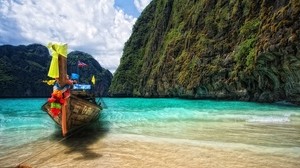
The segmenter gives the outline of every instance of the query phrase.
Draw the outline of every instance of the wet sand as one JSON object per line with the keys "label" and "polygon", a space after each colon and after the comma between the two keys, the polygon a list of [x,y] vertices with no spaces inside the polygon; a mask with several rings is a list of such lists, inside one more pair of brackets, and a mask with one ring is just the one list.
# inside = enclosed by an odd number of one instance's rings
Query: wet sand
{"label": "wet sand", "polygon": [[290,153],[283,153],[278,150],[270,150],[267,148],[259,150],[258,147],[210,142],[202,142],[190,140],[161,138],[126,134],[110,134],[101,137],[97,136],[87,138],[79,137],[73,137],[62,141],[44,140],[29,144],[11,151],[4,156],[0,157],[0,167],[15,167],[20,163],[29,165],[33,167],[42,168],[56,167],[61,168],[77,167],[122,168],[144,167],[149,168],[159,167],[166,168],[197,168],[201,167],[208,168],[218,167],[227,168],[243,168],[247,167],[272,168],[281,168],[285,167],[293,168],[300,167],[300,156],[296,154]]}

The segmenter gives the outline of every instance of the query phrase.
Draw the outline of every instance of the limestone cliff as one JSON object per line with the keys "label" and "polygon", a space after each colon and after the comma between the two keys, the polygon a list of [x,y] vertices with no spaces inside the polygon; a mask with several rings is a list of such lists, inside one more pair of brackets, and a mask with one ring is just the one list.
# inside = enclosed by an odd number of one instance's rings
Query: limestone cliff
{"label": "limestone cliff", "polygon": [[[23,45],[18,46],[6,45],[0,45],[0,86],[1,90],[0,94],[0,98],[21,97],[49,97],[52,91],[52,87],[42,82],[43,80],[50,79],[47,75],[51,59],[48,49],[44,46],[39,44],[31,44],[27,46]],[[83,83],[89,83],[93,74],[96,78],[96,83],[94,87],[95,94],[98,96],[107,96],[108,91],[112,78],[112,74],[106,69],[102,68],[96,60],[89,54],[77,51],[74,51],[68,54],[68,74],[71,74],[73,72],[77,72],[77,61],[80,60],[88,64],[88,66],[80,70],[81,79],[80,82]]]}
{"label": "limestone cliff", "polygon": [[300,101],[300,0],[202,0],[153,0],[142,13],[134,26],[132,35],[125,45],[120,65],[116,71],[110,89],[110,95],[115,96],[167,97],[204,98],[245,100],[264,102],[271,102],[284,100],[296,103]]}

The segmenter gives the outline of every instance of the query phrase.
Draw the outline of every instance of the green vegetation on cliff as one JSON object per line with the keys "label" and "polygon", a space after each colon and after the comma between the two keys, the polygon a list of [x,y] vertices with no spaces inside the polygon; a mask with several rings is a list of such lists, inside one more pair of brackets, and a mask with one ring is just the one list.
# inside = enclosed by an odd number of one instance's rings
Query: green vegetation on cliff
{"label": "green vegetation on cliff", "polygon": [[0,86],[1,90],[0,97],[30,97],[42,95],[43,96],[49,95],[51,92],[51,88],[46,87],[41,81],[45,79],[47,74],[47,66],[50,62],[50,58],[49,53],[47,48],[41,45],[33,44],[26,46],[23,45],[15,47],[17,46],[6,45],[0,46]]}
{"label": "green vegetation on cliff", "polygon": [[[25,45],[16,46],[6,45],[0,46],[0,89],[1,87],[0,97],[49,97],[52,91],[52,87],[42,82],[44,80],[50,79],[47,75],[51,57],[48,50],[45,46],[37,44],[31,44],[33,45],[23,46]],[[71,72],[77,72],[77,62],[79,58],[81,62],[82,61],[89,65],[80,70],[81,80],[80,82],[89,83],[92,75],[95,75],[96,79],[95,91],[98,96],[106,96],[112,79],[112,74],[107,70],[101,67],[97,61],[91,56],[87,54],[82,52],[75,51],[68,54],[68,73],[71,74]]]}
{"label": "green vegetation on cliff", "polygon": [[284,100],[295,102],[300,101],[300,53],[300,42],[300,0],[266,0],[262,1],[230,0],[211,0],[197,1],[175,0],[153,0],[142,13],[134,26],[132,35],[125,45],[120,65],[115,73],[110,90],[112,96],[172,97],[205,98],[235,99],[268,102]]}

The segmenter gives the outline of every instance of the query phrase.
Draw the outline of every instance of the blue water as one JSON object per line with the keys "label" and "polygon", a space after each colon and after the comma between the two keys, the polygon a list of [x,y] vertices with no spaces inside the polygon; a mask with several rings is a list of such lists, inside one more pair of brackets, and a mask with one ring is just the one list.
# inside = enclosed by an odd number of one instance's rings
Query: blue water
{"label": "blue water", "polygon": [[[99,120],[101,123],[101,130],[105,131],[107,135],[134,135],[150,137],[164,138],[176,140],[189,140],[203,142],[223,144],[230,144],[236,147],[243,145],[248,145],[260,147],[267,147],[276,150],[279,148],[285,150],[292,156],[300,157],[300,108],[293,106],[287,106],[271,104],[263,104],[247,102],[231,101],[196,100],[172,99],[119,98],[118,98],[103,98],[102,101],[106,108],[103,110]],[[47,100],[42,98],[36,98],[34,99],[0,99],[0,158],[13,148],[33,143],[38,140],[48,140],[54,134],[60,136],[60,131],[46,113],[41,110],[41,106]]]}
{"label": "blue water", "polygon": [[53,132],[54,127],[53,123],[47,115],[41,111],[41,105],[46,99],[0,99],[0,135],[1,139],[0,140],[0,155],[6,149],[11,147],[15,147],[23,144],[31,142],[40,138],[49,136],[49,133]]}
{"label": "blue water", "polygon": [[194,100],[172,99],[149,99],[127,98],[121,99],[105,99],[108,109],[104,111],[101,121],[106,122],[111,132],[145,135],[157,137],[163,137],[181,139],[213,141],[218,142],[241,143],[254,145],[258,145],[282,147],[300,147],[300,108],[296,107],[254,103],[249,102],[229,101]]}

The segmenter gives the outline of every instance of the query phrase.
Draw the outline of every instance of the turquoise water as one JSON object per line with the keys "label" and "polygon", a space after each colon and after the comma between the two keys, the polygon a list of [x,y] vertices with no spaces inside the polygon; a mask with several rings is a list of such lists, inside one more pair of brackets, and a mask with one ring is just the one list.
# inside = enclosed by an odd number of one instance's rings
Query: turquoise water
{"label": "turquoise water", "polygon": [[123,99],[106,99],[105,102],[109,108],[102,114],[102,121],[108,123],[107,125],[112,132],[154,136],[171,138],[208,141],[236,143],[240,143],[256,145],[283,147],[300,147],[300,108],[295,107],[253,103],[248,102],[226,101],[194,100],[170,99],[149,99],[125,98]]}
{"label": "turquoise water", "polygon": [[45,99],[0,99],[0,156],[8,149],[14,147],[27,143],[31,142],[40,138],[47,137],[55,128],[51,119],[40,110],[41,106]]}
{"label": "turquoise water", "polygon": [[[103,98],[102,100],[106,107],[103,111],[99,120],[101,127],[100,131],[105,131],[106,135],[129,135],[162,138],[173,140],[184,140],[224,146],[242,149],[244,147],[257,147],[252,150],[267,150],[270,152],[278,152],[289,157],[300,158],[300,107],[232,101],[193,100],[173,99],[154,99],[132,98]],[[53,135],[60,136],[60,131],[46,113],[39,109],[46,99],[0,99],[0,160],[4,156],[12,149],[27,145],[37,141],[50,140],[57,141],[57,139],[53,139]]]}

